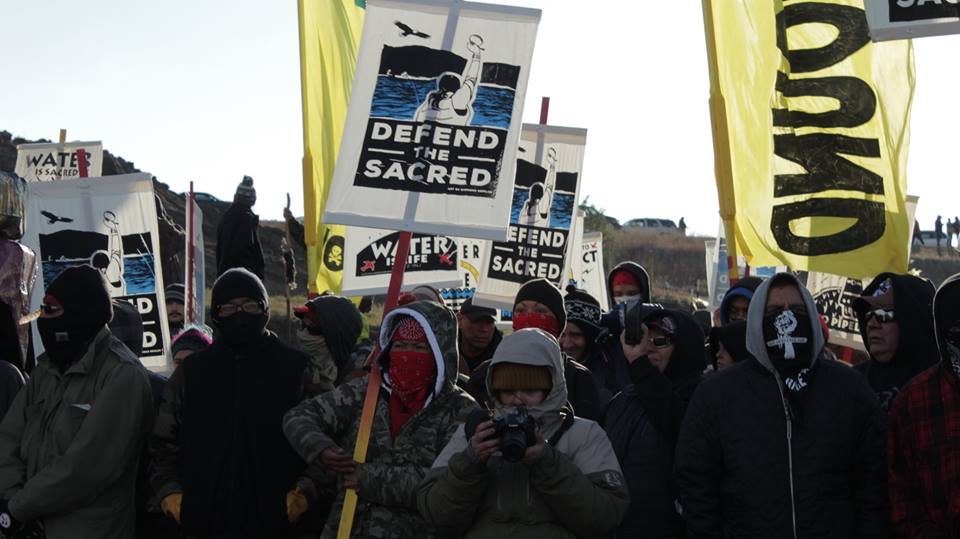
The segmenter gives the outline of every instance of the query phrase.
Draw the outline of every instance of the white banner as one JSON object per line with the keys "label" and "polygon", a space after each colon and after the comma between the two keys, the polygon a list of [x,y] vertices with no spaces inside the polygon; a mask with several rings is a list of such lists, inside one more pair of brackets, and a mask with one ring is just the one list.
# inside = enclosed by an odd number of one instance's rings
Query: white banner
{"label": "white banner", "polygon": [[578,209],[571,230],[571,246],[570,250],[571,256],[566,257],[566,265],[564,273],[565,277],[563,284],[564,287],[570,284],[578,286],[580,271],[580,257],[576,256],[580,251],[580,247],[583,242],[585,216],[583,211]]}
{"label": "white banner", "polygon": [[205,314],[205,269],[203,227],[203,215],[201,209],[195,200],[191,201],[189,193],[185,195],[187,211],[185,217],[185,251],[188,259],[184,262],[185,306],[184,318],[188,324],[204,324]]}
{"label": "white banner", "polygon": [[904,39],[960,33],[960,2],[956,0],[866,0],[864,3],[871,37],[873,41],[880,41]]}
{"label": "white banner", "polygon": [[[32,310],[39,309],[46,287],[65,269],[72,266],[87,264],[99,269],[105,277],[111,297],[135,305],[143,319],[143,351],[140,358],[145,366],[156,371],[168,371],[167,355],[169,336],[166,322],[161,265],[155,254],[160,252],[153,186],[150,174],[144,173],[49,182],[28,182],[27,215],[27,232],[22,242],[34,250],[40,263],[39,289],[31,297]],[[35,332],[34,340],[37,356],[42,352],[42,343]]]}
{"label": "white banner", "polygon": [[606,312],[609,308],[606,274],[604,266],[603,251],[603,237],[601,232],[591,232],[583,235],[579,260],[579,275],[578,286],[586,291],[599,301],[602,310]]}
{"label": "white banner", "polygon": [[518,154],[508,239],[504,242],[494,241],[483,264],[484,270],[476,296],[477,304],[509,310],[513,308],[513,298],[523,283],[536,278],[545,278],[563,289],[566,260],[574,251],[571,233],[578,207],[579,193],[587,131],[582,129],[532,124],[524,124]]}
{"label": "white banner", "polygon": [[323,221],[365,227],[502,240],[506,237],[505,227],[510,209],[520,121],[540,10],[464,2],[453,3],[430,0],[368,0],[346,125]]}
{"label": "white banner", "polygon": [[[343,272],[342,294],[346,296],[356,296],[386,294],[394,264],[398,242],[399,232],[357,227],[346,227]],[[458,267],[461,251],[458,238],[414,233],[411,239],[409,252],[401,290],[408,291],[420,285],[429,285],[437,288],[458,286],[461,278]]]}
{"label": "white banner", "polygon": [[21,144],[17,146],[17,158],[15,168],[15,173],[29,182],[40,181],[50,181],[66,179],[75,179],[80,177],[80,167],[78,151],[83,150],[86,156],[88,177],[97,177],[102,175],[103,151],[102,143],[98,141],[92,142],[73,142],[61,144],[51,143]]}

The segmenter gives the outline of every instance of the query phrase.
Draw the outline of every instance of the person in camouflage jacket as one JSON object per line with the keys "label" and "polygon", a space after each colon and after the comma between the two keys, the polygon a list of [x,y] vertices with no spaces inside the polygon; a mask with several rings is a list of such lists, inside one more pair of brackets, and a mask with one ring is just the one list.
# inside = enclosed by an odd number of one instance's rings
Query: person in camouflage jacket
{"label": "person in camouflage jacket", "polygon": [[[457,428],[478,405],[467,393],[455,386],[458,373],[457,326],[452,312],[433,302],[417,301],[395,309],[385,316],[380,334],[381,354],[376,359],[383,372],[382,388],[375,412],[366,463],[354,463],[349,453],[355,447],[368,377],[358,378],[302,403],[288,412],[284,419],[284,432],[294,449],[309,464],[309,474],[336,473],[341,477],[340,486],[356,487],[359,499],[352,529],[352,538],[435,537],[435,532],[417,511],[416,489],[435,459]],[[335,537],[342,510],[344,493],[341,487],[321,537]],[[433,363],[416,367],[409,360],[417,356]],[[420,342],[421,351],[405,352],[412,342]],[[319,484],[325,477],[314,477]]]}

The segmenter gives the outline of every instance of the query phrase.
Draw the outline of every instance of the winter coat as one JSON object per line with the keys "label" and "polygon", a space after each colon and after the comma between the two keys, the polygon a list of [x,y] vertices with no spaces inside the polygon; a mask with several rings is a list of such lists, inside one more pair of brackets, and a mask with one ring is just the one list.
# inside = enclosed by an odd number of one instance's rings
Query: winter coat
{"label": "winter coat", "polygon": [[[433,302],[417,301],[391,311],[384,318],[380,335],[381,348],[387,350],[394,325],[402,315],[412,316],[424,327],[437,362],[437,378],[433,395],[425,407],[402,427],[394,441],[391,435],[388,372],[376,406],[366,461],[359,467],[358,494],[359,498],[351,537],[368,538],[434,537],[435,532],[417,511],[416,488],[435,459],[457,428],[476,407],[475,401],[465,392],[455,386],[458,364],[456,323],[451,311]],[[354,450],[360,426],[360,419],[369,376],[349,381],[328,392],[302,403],[287,414],[284,421],[284,432],[297,452],[311,467],[312,473],[325,473],[319,456],[326,448],[339,447],[348,452]],[[345,493],[341,488],[321,537],[336,537]],[[386,358],[386,351],[377,360],[381,365]],[[317,477],[318,482],[324,482],[324,477]]]}
{"label": "winter coat", "polygon": [[144,439],[152,426],[153,412],[150,387],[144,369],[137,358],[104,327],[96,335],[84,355],[62,373],[43,354],[25,387],[21,390],[0,426],[0,490],[15,518],[24,522],[41,519],[48,539],[76,539],[133,538],[135,534],[134,492],[138,461]]}
{"label": "winter coat", "polygon": [[23,375],[20,371],[13,363],[0,360],[0,421],[5,416],[7,412],[11,407],[17,395],[26,383]]}
{"label": "winter coat", "polygon": [[889,454],[888,465],[892,523],[898,536],[908,539],[945,538],[960,537],[960,430],[960,352],[944,342],[944,334],[960,315],[960,277],[956,274],[942,284],[934,299],[934,315],[940,362],[917,376],[905,386],[890,410]]}
{"label": "winter coat", "polygon": [[[847,366],[820,357],[825,346],[816,308],[810,293],[790,274],[780,274],[757,288],[748,312],[747,348],[754,357],[716,373],[701,383],[694,395],[681,428],[676,455],[675,472],[690,538],[887,537],[888,519],[884,466],[885,430],[882,411],[865,379]],[[812,329],[810,357],[796,359],[809,362],[807,385],[797,397],[789,398],[769,358],[763,337],[762,324],[770,282],[789,279],[800,289]]]}
{"label": "winter coat", "polygon": [[264,273],[264,258],[259,236],[259,217],[253,213],[250,207],[242,203],[234,202],[223,215],[217,227],[216,260],[217,264],[217,274],[221,275],[229,269],[235,267],[244,267],[256,275],[262,280]]}
{"label": "winter coat", "polygon": [[611,305],[615,305],[613,290],[613,277],[616,272],[621,271],[626,271],[632,274],[637,280],[640,285],[641,302],[646,303],[651,301],[650,279],[646,270],[640,265],[631,261],[627,261],[617,264],[607,275],[607,289]]}
{"label": "winter coat", "polygon": [[599,342],[590,343],[586,353],[582,360],[582,364],[589,370],[596,380],[599,392],[597,401],[601,409],[617,394],[631,383],[628,363],[623,354],[622,346],[618,338],[614,337],[605,331]]}
{"label": "winter coat", "polygon": [[[600,387],[591,372],[583,365],[564,355],[564,373],[569,399],[569,403],[578,417],[593,420],[599,419],[600,411],[603,404],[600,400]],[[478,365],[471,375],[467,387],[468,392],[478,402],[488,401],[489,395],[487,388],[487,375],[492,362],[488,360]]]}
{"label": "winter coat", "polygon": [[[869,384],[874,390],[883,409],[888,411],[898,393],[913,377],[936,364],[939,360],[934,329],[932,306],[935,292],[931,281],[910,275],[884,273],[877,276],[863,292],[864,297],[871,295],[888,277],[893,284],[895,321],[899,328],[899,341],[897,349],[890,361],[884,364],[871,359],[856,365],[855,369],[866,376]],[[867,321],[858,313],[859,327],[863,342],[869,344],[867,333]]]}
{"label": "winter coat", "polygon": [[[567,400],[565,379],[562,373],[562,356],[557,342],[539,329],[525,329],[506,337],[492,360],[494,366],[500,363],[516,363],[548,367],[552,375],[552,389],[541,404],[527,409],[539,422],[543,438],[557,442],[547,443],[541,456],[531,464],[507,462],[495,453],[485,463],[471,457],[464,428],[460,427],[438,458],[418,490],[417,503],[425,518],[446,533],[469,538],[563,538],[600,536],[611,533],[624,516],[629,499],[620,468],[606,435],[595,422],[579,418],[566,423],[561,413]],[[538,333],[552,348],[540,348],[527,342],[538,338]],[[554,437],[565,425],[567,430],[556,441]],[[498,413],[507,409],[497,401]],[[489,386],[492,369],[487,375]]]}
{"label": "winter coat", "polygon": [[285,498],[288,491],[294,489],[303,465],[283,435],[281,428],[283,415],[301,401],[308,358],[301,352],[285,346],[273,333],[267,332],[253,344],[240,351],[216,340],[211,346],[188,357],[172,375],[163,396],[150,447],[154,466],[151,482],[156,495],[153,503],[158,504],[170,493],[183,493],[181,521],[187,533],[222,533],[265,538],[282,537],[288,530]]}
{"label": "winter coat", "polygon": [[672,474],[677,437],[687,406],[696,387],[700,381],[704,365],[702,350],[703,335],[699,326],[691,316],[678,311],[666,311],[678,324],[677,335],[673,338],[674,350],[667,368],[662,374],[644,357],[638,358],[629,367],[633,383],[610,402],[601,419],[601,424],[609,437],[623,470],[631,497],[631,504],[626,517],[617,530],[617,535],[623,537],[667,538],[684,536],[684,523],[676,508],[677,493]]}

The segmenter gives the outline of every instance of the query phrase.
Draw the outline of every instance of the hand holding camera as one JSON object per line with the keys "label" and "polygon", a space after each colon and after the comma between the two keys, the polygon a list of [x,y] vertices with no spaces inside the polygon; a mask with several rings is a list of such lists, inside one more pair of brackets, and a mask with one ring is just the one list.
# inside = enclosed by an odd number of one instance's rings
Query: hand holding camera
{"label": "hand holding camera", "polygon": [[514,410],[491,418],[489,412],[482,410],[476,410],[468,418],[465,427],[465,433],[470,441],[474,453],[480,462],[485,462],[493,454],[499,451],[504,459],[509,462],[519,462],[526,459],[532,450],[535,458],[542,452],[544,443],[535,420],[529,415],[524,407],[519,407]]}

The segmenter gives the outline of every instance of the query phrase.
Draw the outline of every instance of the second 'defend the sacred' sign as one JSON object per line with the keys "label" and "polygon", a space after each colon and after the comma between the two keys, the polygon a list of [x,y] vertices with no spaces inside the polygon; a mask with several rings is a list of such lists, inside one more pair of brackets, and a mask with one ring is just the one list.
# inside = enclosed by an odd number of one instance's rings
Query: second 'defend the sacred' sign
{"label": "second 'defend the sacred' sign", "polygon": [[325,207],[324,222],[385,229],[504,240],[511,201],[515,157],[530,62],[540,15],[540,10],[464,2],[447,3],[427,0],[369,0],[346,123],[330,193]]}
{"label": "second 'defend the sacred' sign", "polygon": [[[394,265],[400,232],[354,227],[346,227],[345,252],[342,294],[348,296],[386,294]],[[436,288],[457,286],[460,281],[458,266],[461,254],[458,238],[445,236],[413,233],[411,239],[403,281],[402,290],[410,290],[421,285],[429,285]]]}
{"label": "second 'defend the sacred' sign", "polygon": [[579,191],[586,138],[586,129],[524,124],[519,147],[509,230],[507,241],[494,241],[487,252],[476,298],[477,304],[509,310],[513,308],[513,300],[521,284],[536,278],[544,278],[561,288],[565,283],[566,257],[571,256],[574,221],[578,209]]}

